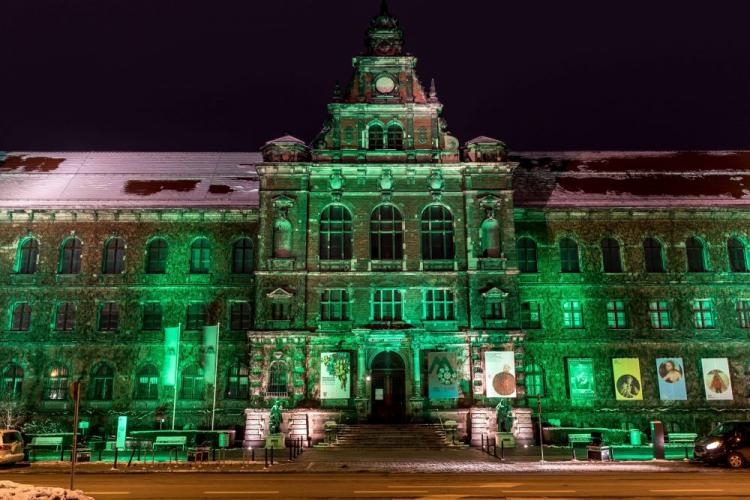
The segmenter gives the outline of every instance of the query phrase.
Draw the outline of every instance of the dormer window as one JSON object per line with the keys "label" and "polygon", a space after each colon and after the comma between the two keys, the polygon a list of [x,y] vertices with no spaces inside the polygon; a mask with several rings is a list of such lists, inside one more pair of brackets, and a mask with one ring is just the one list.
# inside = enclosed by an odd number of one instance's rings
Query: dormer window
{"label": "dormer window", "polygon": [[384,149],[384,134],[383,127],[378,124],[371,124],[368,129],[368,142],[370,150],[377,150]]}

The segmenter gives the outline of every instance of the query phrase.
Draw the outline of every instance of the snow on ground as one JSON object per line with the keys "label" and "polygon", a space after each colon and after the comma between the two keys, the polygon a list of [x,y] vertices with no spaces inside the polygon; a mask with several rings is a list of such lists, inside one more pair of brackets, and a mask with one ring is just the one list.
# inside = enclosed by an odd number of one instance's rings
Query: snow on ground
{"label": "snow on ground", "polygon": [[63,488],[35,486],[17,483],[10,481],[0,481],[0,498],[11,500],[94,500],[93,497],[86,495],[79,490],[68,490]]}

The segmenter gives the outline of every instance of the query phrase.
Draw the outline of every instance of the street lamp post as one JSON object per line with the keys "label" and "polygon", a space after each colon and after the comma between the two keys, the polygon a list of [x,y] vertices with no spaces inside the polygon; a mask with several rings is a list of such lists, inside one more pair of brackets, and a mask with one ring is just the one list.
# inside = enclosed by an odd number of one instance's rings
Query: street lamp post
{"label": "street lamp post", "polygon": [[541,399],[541,394],[537,394],[537,405],[538,417],[539,433],[540,451],[541,457],[540,462],[544,462],[543,438],[542,412]]}

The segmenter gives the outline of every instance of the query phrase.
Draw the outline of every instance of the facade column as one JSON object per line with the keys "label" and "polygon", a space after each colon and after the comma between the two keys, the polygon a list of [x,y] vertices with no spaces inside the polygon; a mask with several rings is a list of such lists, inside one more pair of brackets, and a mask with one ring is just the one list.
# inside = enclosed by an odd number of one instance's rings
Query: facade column
{"label": "facade column", "polygon": [[366,361],[365,357],[366,355],[364,346],[360,344],[358,347],[357,356],[357,371],[358,375],[357,386],[357,397],[361,399],[365,399],[366,387],[366,378],[365,369]]}
{"label": "facade column", "polygon": [[420,351],[420,346],[417,344],[412,344],[413,364],[413,389],[412,398],[422,398],[421,390],[422,386],[421,381]]}

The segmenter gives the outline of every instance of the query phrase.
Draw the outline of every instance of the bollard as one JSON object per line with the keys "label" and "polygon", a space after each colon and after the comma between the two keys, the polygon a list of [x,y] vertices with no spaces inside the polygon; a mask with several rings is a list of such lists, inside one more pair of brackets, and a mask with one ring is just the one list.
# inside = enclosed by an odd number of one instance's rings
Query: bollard
{"label": "bollard", "polygon": [[268,448],[264,448],[265,452],[265,466],[267,469],[268,465]]}
{"label": "bollard", "polygon": [[115,444],[114,451],[114,459],[113,468],[115,469],[117,468],[118,456],[118,448]]}
{"label": "bollard", "polygon": [[573,446],[571,447],[572,453],[572,460],[575,461],[577,460],[575,452],[575,446]]}
{"label": "bollard", "polygon": [[272,467],[274,464],[274,447],[271,448],[270,457],[270,463]]}
{"label": "bollard", "polygon": [[501,439],[501,455],[500,459],[503,460],[504,460],[504,440]]}
{"label": "bollard", "polygon": [[255,462],[255,448],[252,448],[251,451],[251,458],[252,462]]}
{"label": "bollard", "polygon": [[291,442],[289,448],[289,461],[292,461],[293,459],[293,453],[294,453],[293,449],[293,445]]}
{"label": "bollard", "polygon": [[482,433],[481,438],[481,451],[484,452],[484,436]]}

